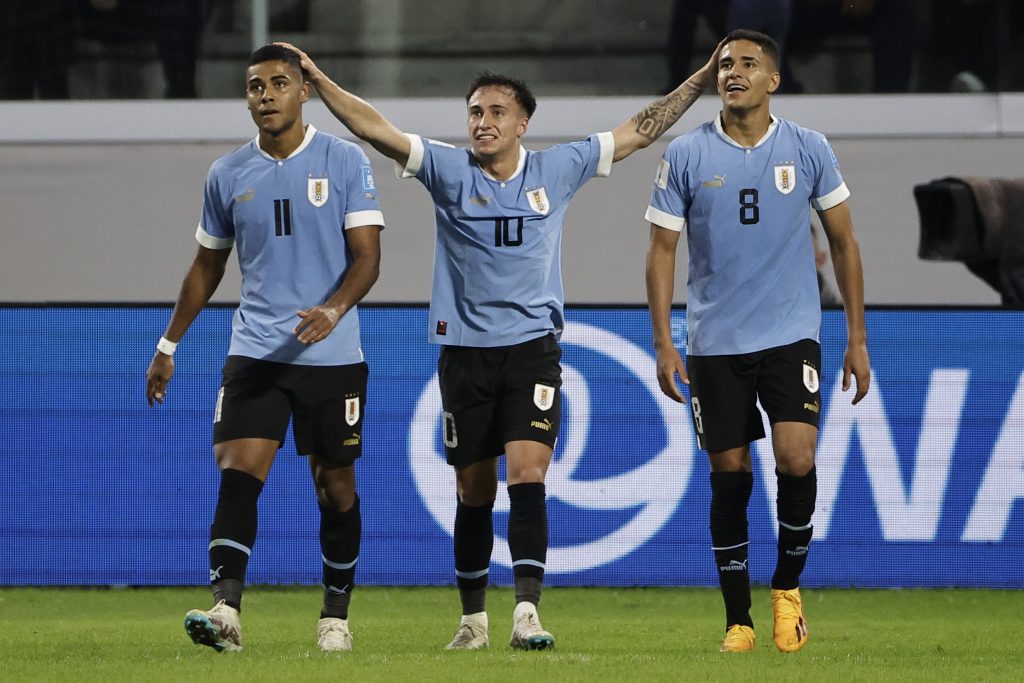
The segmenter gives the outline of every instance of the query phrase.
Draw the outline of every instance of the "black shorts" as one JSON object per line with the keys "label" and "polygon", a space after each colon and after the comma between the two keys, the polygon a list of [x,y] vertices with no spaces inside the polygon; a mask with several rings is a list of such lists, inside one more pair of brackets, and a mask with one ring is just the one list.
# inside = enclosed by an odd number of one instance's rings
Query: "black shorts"
{"label": "black shorts", "polygon": [[448,346],[442,347],[438,363],[438,372],[443,408],[443,436],[448,463],[457,467],[467,465],[504,454],[506,442],[522,440],[535,441],[554,447],[559,432],[561,405],[561,351],[554,335],[550,335],[511,346],[485,348]]}
{"label": "black shorts", "polygon": [[820,344],[813,340],[805,339],[791,344],[746,354],[714,356],[687,356],[691,415],[700,447],[710,452],[718,452],[746,445],[765,436],[761,414],[757,407],[758,400],[767,414],[770,424],[785,421],[803,422],[818,427],[820,412]]}
{"label": "black shorts", "polygon": [[350,464],[361,455],[363,421],[368,373],[367,363],[336,366],[314,366],[286,364],[238,356],[228,356],[223,369],[223,379],[215,408],[213,438],[214,443],[243,438],[259,438],[275,440],[283,444],[289,422],[294,415],[294,434],[297,450],[300,455],[314,454],[340,464]]}

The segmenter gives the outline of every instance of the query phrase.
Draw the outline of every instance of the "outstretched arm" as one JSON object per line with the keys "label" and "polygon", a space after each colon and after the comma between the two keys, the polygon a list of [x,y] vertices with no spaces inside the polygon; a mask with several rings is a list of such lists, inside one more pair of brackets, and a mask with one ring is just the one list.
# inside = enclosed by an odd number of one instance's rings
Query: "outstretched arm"
{"label": "outstretched arm", "polygon": [[275,43],[293,51],[299,55],[302,67],[322,100],[334,116],[346,126],[354,135],[368,143],[381,153],[404,167],[407,163],[411,148],[409,140],[404,133],[395,126],[370,104],[364,100],[342,88],[321,71],[309,56],[300,49],[287,42]]}
{"label": "outstretched arm", "polygon": [[671,309],[674,285],[676,253],[680,232],[663,228],[652,223],[646,268],[647,297],[656,354],[658,382],[663,393],[675,401],[685,403],[685,398],[676,382],[677,375],[684,384],[690,383],[681,355],[675,347],[671,332]]}
{"label": "outstretched arm", "polygon": [[[165,339],[177,343],[216,290],[224,274],[226,263],[232,249],[210,249],[200,245],[192,264],[183,281],[173,312],[163,335]],[[147,372],[147,401],[151,407],[154,402],[163,403],[167,386],[173,374],[174,366],[173,356],[156,350]]]}
{"label": "outstretched arm", "polygon": [[856,379],[856,393],[851,403],[857,404],[866,394],[870,385],[871,368],[866,342],[866,331],[864,313],[863,273],[859,247],[853,229],[852,219],[847,201],[818,213],[828,240],[837,283],[841,293],[847,324],[848,335],[843,370],[843,392],[850,388],[851,373]]}
{"label": "outstretched arm", "polygon": [[720,43],[707,63],[669,94],[658,100],[654,101],[627,121],[612,130],[615,142],[613,161],[618,161],[649,145],[675,124],[704,91],[707,87],[715,82],[718,66],[718,57],[722,47]]}

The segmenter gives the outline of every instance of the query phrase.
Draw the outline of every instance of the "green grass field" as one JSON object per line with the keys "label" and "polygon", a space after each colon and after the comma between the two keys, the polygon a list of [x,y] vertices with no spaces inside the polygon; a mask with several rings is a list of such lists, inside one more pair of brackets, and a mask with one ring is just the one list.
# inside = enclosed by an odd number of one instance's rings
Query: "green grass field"
{"label": "green grass field", "polygon": [[721,598],[715,589],[547,589],[541,607],[542,623],[558,637],[556,651],[515,652],[507,648],[513,597],[508,589],[492,589],[489,598],[491,649],[479,652],[447,652],[443,649],[458,622],[458,598],[454,588],[360,588],[353,598],[351,621],[356,651],[345,655],[319,653],[315,643],[320,591],[314,588],[254,588],[247,592],[243,610],[244,652],[222,654],[191,644],[181,625],[185,610],[210,606],[209,591],[199,588],[100,590],[62,589],[0,589],[0,681],[24,681],[252,681],[554,681],[801,680],[897,681],[1006,680],[1024,676],[1024,592],[969,590],[947,591],[806,590],[804,603],[812,637],[801,653],[781,654],[773,646],[767,588],[755,588],[753,613],[759,638],[755,653],[723,656],[716,651],[723,633]]}

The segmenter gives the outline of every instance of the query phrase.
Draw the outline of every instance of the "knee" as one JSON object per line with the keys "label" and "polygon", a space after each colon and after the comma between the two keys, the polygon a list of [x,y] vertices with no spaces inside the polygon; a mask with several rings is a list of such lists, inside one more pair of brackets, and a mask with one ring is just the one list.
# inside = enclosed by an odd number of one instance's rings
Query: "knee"
{"label": "knee", "polygon": [[342,480],[328,482],[320,481],[316,482],[316,493],[318,503],[322,508],[338,512],[346,512],[355,504],[356,490],[353,483]]}
{"label": "knee", "polygon": [[776,468],[779,473],[787,476],[796,477],[802,477],[808,474],[814,467],[815,452],[813,447],[793,450],[788,450],[783,453],[776,453]]}
{"label": "knee", "polygon": [[531,465],[529,466],[521,467],[509,472],[508,481],[509,485],[531,483],[545,483],[546,467]]}
{"label": "knee", "polygon": [[493,504],[496,497],[496,490],[497,486],[496,482],[482,481],[478,479],[465,481],[461,480],[458,483],[457,490],[459,501],[464,505],[471,507],[478,507]]}

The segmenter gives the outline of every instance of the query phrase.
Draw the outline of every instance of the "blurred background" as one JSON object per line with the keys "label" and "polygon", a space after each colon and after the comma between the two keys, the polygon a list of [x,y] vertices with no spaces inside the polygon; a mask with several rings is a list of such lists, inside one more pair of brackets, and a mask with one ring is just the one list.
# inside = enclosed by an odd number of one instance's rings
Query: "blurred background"
{"label": "blurred background", "polygon": [[704,60],[718,37],[734,27],[759,28],[774,36],[784,48],[784,92],[831,93],[993,91],[1024,90],[1024,7],[1009,0],[615,0],[489,2],[450,0],[440,4],[402,0],[5,0],[0,4],[1,98],[224,98],[240,94],[239,72],[251,50],[273,36],[303,45],[351,88],[372,97],[455,95],[478,69],[482,57],[498,61],[530,83],[538,95],[645,95],[678,82]]}
{"label": "blurred background", "polygon": [[[1000,0],[594,0],[505,2],[454,0],[433,4],[408,0],[1,0],[0,5],[0,287],[0,301],[156,302],[171,300],[190,257],[208,164],[255,134],[243,101],[244,70],[253,47],[285,39],[307,50],[338,83],[371,101],[403,130],[462,145],[465,139],[464,88],[484,68],[524,78],[541,100],[524,144],[535,149],[611,129],[687,77],[706,60],[720,36],[735,27],[761,28],[783,45],[782,91],[772,99],[773,113],[828,135],[853,195],[850,202],[864,257],[868,305],[1018,305],[1024,298],[1024,239],[1008,226],[1024,224],[1024,201],[1003,207],[1015,186],[936,187],[915,197],[915,187],[946,178],[1002,179],[1020,177],[1024,146],[1024,92],[1024,47],[1024,3]],[[566,298],[569,303],[642,304],[647,225],[642,220],[657,159],[671,139],[716,116],[721,102],[709,92],[652,148],[617,164],[612,179],[587,184],[569,212],[565,241]],[[386,159],[364,146],[374,166],[387,218],[384,273],[369,297],[374,302],[423,302],[429,286],[433,235],[429,197],[413,183],[397,182]],[[315,99],[305,108],[305,122],[352,140],[348,132]],[[838,304],[824,242],[817,246],[825,303]],[[236,301],[239,275],[232,268],[214,300]],[[677,301],[685,303],[686,263],[679,264]],[[976,202],[971,192],[979,188],[998,201]]]}

